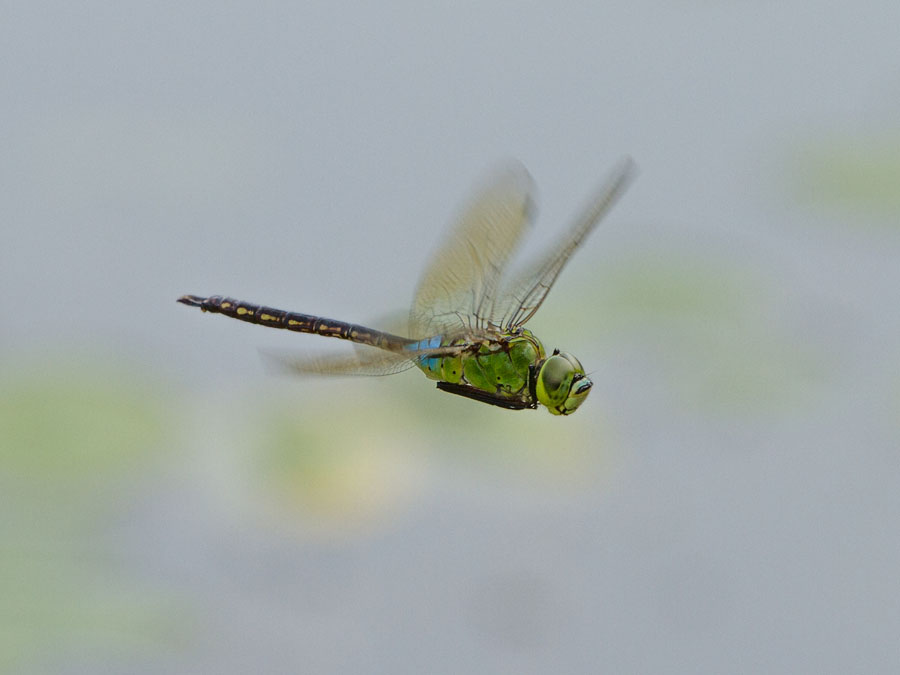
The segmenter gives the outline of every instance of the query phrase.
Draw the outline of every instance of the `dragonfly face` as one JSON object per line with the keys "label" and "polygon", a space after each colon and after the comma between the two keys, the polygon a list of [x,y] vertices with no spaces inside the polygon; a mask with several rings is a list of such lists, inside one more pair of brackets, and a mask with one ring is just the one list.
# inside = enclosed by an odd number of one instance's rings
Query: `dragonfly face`
{"label": "dragonfly face", "polygon": [[583,368],[579,361],[570,354],[556,350],[539,368],[535,390],[538,401],[542,404],[554,415],[568,415],[575,411],[586,398],[592,386],[592,381],[587,377]]}

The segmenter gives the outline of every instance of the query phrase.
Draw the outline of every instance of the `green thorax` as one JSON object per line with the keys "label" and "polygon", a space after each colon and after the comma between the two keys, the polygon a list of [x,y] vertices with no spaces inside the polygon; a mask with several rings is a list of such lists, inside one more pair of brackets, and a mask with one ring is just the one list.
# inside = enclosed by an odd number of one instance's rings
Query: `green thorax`
{"label": "green thorax", "polygon": [[[529,387],[530,368],[545,360],[544,348],[538,339],[527,329],[520,329],[515,333],[503,333],[494,338],[471,341],[471,347],[458,355],[435,358],[421,358],[416,363],[430,379],[471,386],[499,397],[530,402],[531,394]],[[466,339],[458,338],[442,342],[441,346],[453,346],[467,344]]]}

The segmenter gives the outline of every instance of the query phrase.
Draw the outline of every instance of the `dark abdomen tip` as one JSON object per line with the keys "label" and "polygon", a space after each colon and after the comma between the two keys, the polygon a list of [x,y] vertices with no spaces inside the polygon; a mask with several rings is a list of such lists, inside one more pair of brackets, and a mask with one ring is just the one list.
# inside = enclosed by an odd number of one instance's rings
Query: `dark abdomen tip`
{"label": "dark abdomen tip", "polygon": [[202,297],[198,296],[190,295],[184,295],[177,299],[177,302],[190,306],[202,308],[203,304],[206,299]]}

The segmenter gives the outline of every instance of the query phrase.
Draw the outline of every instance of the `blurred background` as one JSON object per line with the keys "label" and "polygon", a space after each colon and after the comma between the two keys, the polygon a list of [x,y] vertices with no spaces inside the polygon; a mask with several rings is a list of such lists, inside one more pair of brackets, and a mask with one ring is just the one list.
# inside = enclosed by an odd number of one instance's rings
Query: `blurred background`
{"label": "blurred background", "polygon": [[[611,2],[346,5],[339,3],[6,3],[0,11],[0,143],[0,673],[895,672],[900,668],[900,340],[900,6],[894,0],[743,2]],[[218,294],[364,323],[405,311],[427,257],[482,175],[506,156],[522,159],[539,185],[539,217],[525,255],[549,246],[618,158],[629,153],[641,167],[637,181],[570,264],[530,326],[546,343],[577,354],[597,384],[586,404],[571,418],[497,409],[441,393],[416,370],[389,378],[291,379],[268,374],[259,349],[333,352],[349,345],[241,324],[175,304],[181,293]]]}

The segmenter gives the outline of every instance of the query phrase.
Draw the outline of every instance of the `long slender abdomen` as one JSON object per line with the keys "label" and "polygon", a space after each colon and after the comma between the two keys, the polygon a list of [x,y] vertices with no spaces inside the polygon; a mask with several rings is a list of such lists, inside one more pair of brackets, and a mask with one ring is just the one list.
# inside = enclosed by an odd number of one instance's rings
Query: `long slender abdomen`
{"label": "long slender abdomen", "polygon": [[199,308],[205,312],[217,313],[251,323],[305,333],[309,333],[349,340],[391,351],[402,351],[411,340],[358,325],[317,316],[291,312],[253,304],[226,297],[218,296],[203,297],[191,295],[185,295],[178,299],[180,303]]}

